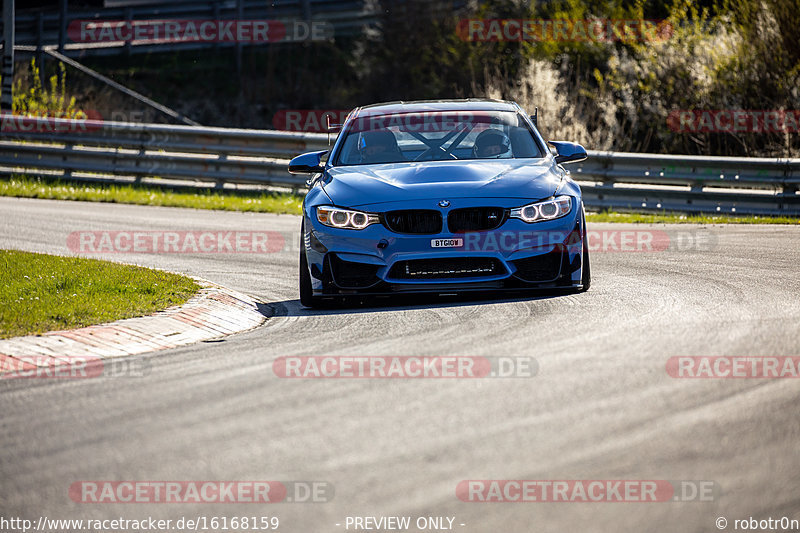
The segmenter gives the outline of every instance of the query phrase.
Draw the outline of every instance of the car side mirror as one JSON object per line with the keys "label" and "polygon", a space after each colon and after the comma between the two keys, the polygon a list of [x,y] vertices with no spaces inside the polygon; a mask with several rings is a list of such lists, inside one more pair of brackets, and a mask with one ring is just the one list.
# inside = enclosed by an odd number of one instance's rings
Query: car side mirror
{"label": "car side mirror", "polygon": [[576,143],[561,141],[551,141],[549,142],[556,150],[557,154],[555,157],[555,161],[560,164],[585,160],[588,156],[584,147]]}
{"label": "car side mirror", "polygon": [[323,172],[324,168],[321,162],[323,156],[329,152],[325,151],[318,151],[316,152],[311,152],[300,155],[292,159],[289,164],[288,169],[289,173],[294,174],[307,174]]}

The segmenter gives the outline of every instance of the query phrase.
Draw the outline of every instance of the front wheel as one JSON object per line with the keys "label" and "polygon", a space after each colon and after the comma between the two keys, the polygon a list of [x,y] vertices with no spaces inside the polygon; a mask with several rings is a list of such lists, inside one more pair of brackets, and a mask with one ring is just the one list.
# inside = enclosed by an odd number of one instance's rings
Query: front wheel
{"label": "front wheel", "polygon": [[588,248],[588,238],[586,226],[585,213],[583,216],[583,234],[582,257],[583,261],[582,268],[582,287],[579,292],[586,292],[590,287],[591,281],[590,262]]}
{"label": "front wheel", "polygon": [[311,281],[304,244],[303,243],[303,231],[301,228],[301,235],[299,277],[299,285],[300,301],[303,306],[311,308],[318,306],[320,302],[319,298],[314,296]]}

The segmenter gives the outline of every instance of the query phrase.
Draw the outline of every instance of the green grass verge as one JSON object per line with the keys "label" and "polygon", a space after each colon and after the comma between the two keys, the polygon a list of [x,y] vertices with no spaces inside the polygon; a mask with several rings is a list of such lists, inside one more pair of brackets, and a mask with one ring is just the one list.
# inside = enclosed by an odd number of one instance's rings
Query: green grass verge
{"label": "green grass verge", "polygon": [[[77,182],[67,182],[51,179],[16,176],[9,178],[0,178],[0,196],[103,202],[238,211],[301,214],[302,195],[256,192],[187,187],[180,188],[149,185],[123,185]],[[649,214],[625,213],[603,211],[598,213],[587,213],[587,221],[592,222],[698,224],[800,224],[800,218],[787,217],[712,215],[689,215],[665,212]]]}
{"label": "green grass verge", "polygon": [[649,223],[692,224],[800,224],[800,218],[759,216],[740,216],[693,214],[663,213],[645,214],[602,211],[595,213],[587,213],[587,222]]}
{"label": "green grass verge", "polygon": [[48,331],[80,327],[148,314],[185,302],[200,288],[193,280],[185,276],[139,267],[85,258],[63,257],[9,250],[0,250],[0,339],[29,334],[38,334]]}
{"label": "green grass verge", "polygon": [[117,203],[237,211],[301,214],[302,199],[299,195],[261,192],[218,190],[210,188],[179,187],[165,187],[150,185],[126,185],[79,182],[68,182],[51,179],[15,176],[0,179],[0,196]]}

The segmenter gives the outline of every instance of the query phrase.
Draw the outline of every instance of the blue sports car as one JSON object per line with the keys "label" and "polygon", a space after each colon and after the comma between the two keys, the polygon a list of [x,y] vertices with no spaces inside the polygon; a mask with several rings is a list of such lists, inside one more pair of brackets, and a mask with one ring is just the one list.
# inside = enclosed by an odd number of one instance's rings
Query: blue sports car
{"label": "blue sports car", "polygon": [[312,308],[327,299],[353,295],[381,295],[414,292],[452,293],[461,291],[538,288],[586,291],[591,281],[581,191],[561,164],[586,159],[584,147],[570,142],[546,142],[536,128],[536,117],[530,117],[514,102],[472,99],[389,103],[356,108],[348,116],[331,150],[303,154],[290,161],[289,172],[311,174],[308,192],[304,200],[299,280],[301,304]]}

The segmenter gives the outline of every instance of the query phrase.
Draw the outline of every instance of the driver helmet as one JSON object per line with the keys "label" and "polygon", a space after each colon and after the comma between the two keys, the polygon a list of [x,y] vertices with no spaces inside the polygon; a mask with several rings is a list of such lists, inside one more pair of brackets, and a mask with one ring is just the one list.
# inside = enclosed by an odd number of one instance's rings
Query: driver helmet
{"label": "driver helmet", "polygon": [[382,130],[376,131],[366,131],[360,133],[357,146],[359,152],[362,158],[368,160],[372,158],[379,157],[390,152],[393,147],[397,145],[393,134],[390,131]]}
{"label": "driver helmet", "polygon": [[473,146],[473,157],[482,159],[489,158],[508,158],[512,157],[512,153],[510,140],[502,131],[495,129],[489,129],[479,134]]}

